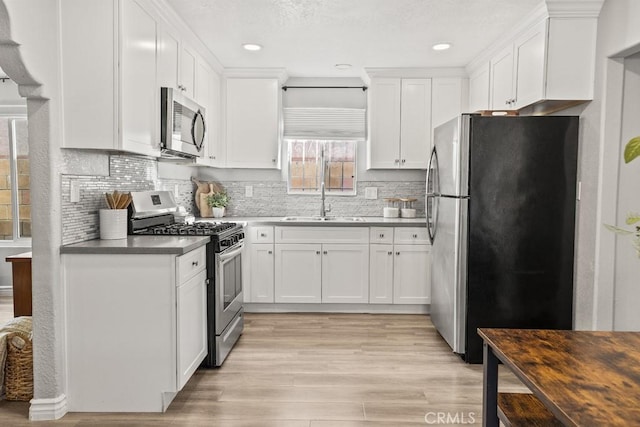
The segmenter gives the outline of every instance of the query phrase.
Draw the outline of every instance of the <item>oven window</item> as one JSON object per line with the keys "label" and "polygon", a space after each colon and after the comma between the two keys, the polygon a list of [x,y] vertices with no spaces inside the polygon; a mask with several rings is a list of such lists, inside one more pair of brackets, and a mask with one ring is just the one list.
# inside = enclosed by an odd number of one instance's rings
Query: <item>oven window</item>
{"label": "oven window", "polygon": [[224,309],[226,309],[230,304],[242,291],[241,255],[239,254],[232,259],[227,261],[223,266],[223,282],[224,290],[223,288],[224,300]]}

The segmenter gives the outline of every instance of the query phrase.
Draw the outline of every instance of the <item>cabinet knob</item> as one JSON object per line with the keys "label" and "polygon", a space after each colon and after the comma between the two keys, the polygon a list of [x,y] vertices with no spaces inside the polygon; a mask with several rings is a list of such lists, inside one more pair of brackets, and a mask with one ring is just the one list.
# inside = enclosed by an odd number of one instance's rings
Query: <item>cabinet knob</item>
{"label": "cabinet knob", "polygon": [[395,159],[394,163],[399,164],[400,160],[399,159]]}
{"label": "cabinet knob", "polygon": [[394,252],[390,251],[389,250],[388,255],[392,255],[393,253]]}
{"label": "cabinet knob", "polygon": [[320,251],[316,251],[316,254],[319,255],[320,255]]}
{"label": "cabinet knob", "polygon": [[270,250],[269,249],[268,254],[272,254],[272,251]]}
{"label": "cabinet knob", "polygon": [[397,253],[396,251],[396,255],[399,256],[400,254],[399,250]]}
{"label": "cabinet knob", "polygon": [[384,234],[381,233],[379,236],[380,238],[384,238]]}
{"label": "cabinet knob", "polygon": [[260,233],[260,237],[266,237],[266,233]]}
{"label": "cabinet knob", "polygon": [[407,159],[402,159],[402,164],[405,164],[406,160]]}
{"label": "cabinet knob", "polygon": [[272,163],[276,163],[276,159],[274,157],[272,160]]}
{"label": "cabinet knob", "polygon": [[326,255],[328,254],[328,251],[323,251],[323,254]]}
{"label": "cabinet knob", "polygon": [[198,266],[199,262],[197,261],[193,261],[192,264],[192,266]]}
{"label": "cabinet knob", "polygon": [[419,236],[417,234],[413,234],[413,238],[417,238]]}

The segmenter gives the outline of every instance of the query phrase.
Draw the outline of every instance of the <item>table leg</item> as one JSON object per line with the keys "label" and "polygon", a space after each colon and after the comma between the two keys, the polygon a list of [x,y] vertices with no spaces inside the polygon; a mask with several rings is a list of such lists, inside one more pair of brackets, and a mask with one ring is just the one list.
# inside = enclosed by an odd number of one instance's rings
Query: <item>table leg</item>
{"label": "table leg", "polygon": [[499,422],[497,412],[498,377],[498,360],[490,346],[485,342],[483,345],[484,354],[483,375],[483,427],[499,427]]}

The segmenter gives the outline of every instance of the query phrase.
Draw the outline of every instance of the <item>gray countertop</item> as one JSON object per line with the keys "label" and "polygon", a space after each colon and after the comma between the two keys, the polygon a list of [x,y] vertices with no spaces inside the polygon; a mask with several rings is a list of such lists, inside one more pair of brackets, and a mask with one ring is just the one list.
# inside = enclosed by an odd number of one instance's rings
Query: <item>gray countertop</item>
{"label": "gray countertop", "polygon": [[172,254],[181,255],[206,244],[211,240],[208,236],[172,236],[162,235],[160,236],[129,236],[125,239],[103,240],[97,239],[61,246],[61,254]]}
{"label": "gray countertop", "polygon": [[225,217],[221,218],[196,218],[196,221],[213,221],[236,222],[244,222],[250,225],[264,225],[287,226],[338,226],[342,227],[346,226],[355,227],[385,226],[400,227],[426,227],[426,220],[424,217],[420,218],[394,218],[372,217],[361,217],[365,221],[341,221],[337,220],[321,221],[314,220],[306,221],[301,220],[291,221],[284,221],[282,217]]}

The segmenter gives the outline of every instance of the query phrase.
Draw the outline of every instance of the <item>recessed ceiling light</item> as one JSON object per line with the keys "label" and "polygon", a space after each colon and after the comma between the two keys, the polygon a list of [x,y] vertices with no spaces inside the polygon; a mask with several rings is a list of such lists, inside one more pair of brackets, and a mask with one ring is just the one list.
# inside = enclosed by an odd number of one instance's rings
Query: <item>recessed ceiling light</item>
{"label": "recessed ceiling light", "polygon": [[258,44],[248,43],[246,43],[242,45],[245,50],[252,51],[258,51],[262,49],[262,46]]}
{"label": "recessed ceiling light", "polygon": [[335,64],[335,68],[339,70],[346,70],[351,68],[352,66],[351,64],[341,63],[339,64]]}
{"label": "recessed ceiling light", "polygon": [[445,42],[439,42],[441,43],[437,43],[432,46],[432,49],[438,51],[446,50],[450,48],[452,46],[451,43]]}

